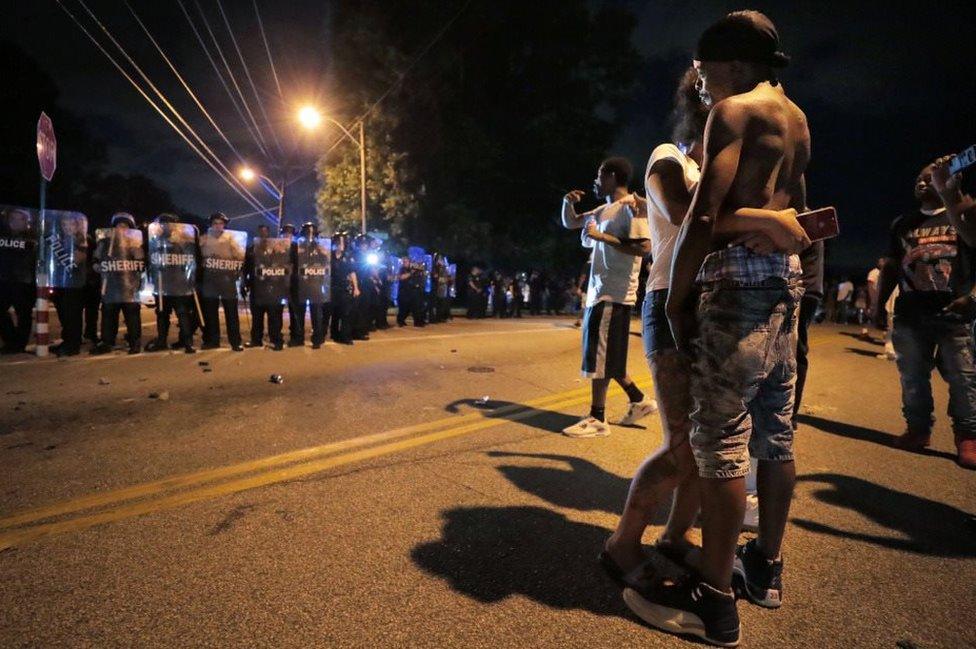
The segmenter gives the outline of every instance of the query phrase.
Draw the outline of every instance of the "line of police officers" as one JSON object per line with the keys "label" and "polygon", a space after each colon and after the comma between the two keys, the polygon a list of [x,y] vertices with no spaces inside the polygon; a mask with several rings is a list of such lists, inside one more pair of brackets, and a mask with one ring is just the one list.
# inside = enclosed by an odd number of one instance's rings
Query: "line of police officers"
{"label": "line of police officers", "polygon": [[[62,326],[62,343],[53,349],[60,357],[79,354],[83,335],[93,342],[92,354],[109,353],[115,346],[121,314],[125,321],[128,353],[141,352],[141,290],[146,280],[153,288],[158,335],[146,345],[145,352],[181,348],[192,354],[195,330],[202,329],[204,350],[220,347],[219,312],[223,309],[228,342],[234,351],[244,350],[238,307],[240,298],[246,299],[250,321],[249,347],[262,347],[266,328],[272,350],[283,350],[283,308],[289,308],[289,347],[305,343],[305,313],[310,313],[312,348],[320,348],[328,331],[336,342],[346,344],[368,339],[370,330],[386,328],[391,289],[399,301],[398,324],[403,325],[409,315],[416,326],[448,319],[454,278],[443,257],[403,259],[387,265],[377,239],[361,235],[351,242],[344,231],[327,238],[319,237],[316,223],[306,222],[297,238],[292,224],[283,225],[279,237],[271,237],[268,226],[261,226],[249,245],[246,233],[225,229],[229,219],[221,213],[212,214],[206,234],[168,214],[161,214],[142,232],[129,213],[116,213],[109,228],[98,229],[93,237],[87,236],[87,219],[79,213],[48,211],[46,240],[38,241],[33,215],[29,211],[11,207],[0,212],[0,330],[4,353],[23,352],[30,334],[38,245],[42,248],[46,274]],[[167,344],[171,316],[175,314],[179,331],[176,343]],[[398,284],[391,286],[392,268],[398,268]],[[97,329],[99,304],[102,317],[100,338]],[[8,312],[13,307],[16,326]]]}

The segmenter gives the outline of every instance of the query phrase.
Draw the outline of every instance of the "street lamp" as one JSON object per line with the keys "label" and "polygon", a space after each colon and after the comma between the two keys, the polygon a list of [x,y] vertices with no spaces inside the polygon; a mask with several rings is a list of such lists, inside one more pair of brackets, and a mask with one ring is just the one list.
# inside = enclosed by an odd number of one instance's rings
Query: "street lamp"
{"label": "street lamp", "polygon": [[323,119],[339,127],[345,137],[349,138],[359,149],[360,156],[361,196],[361,232],[366,235],[366,180],[364,130],[364,120],[359,121],[359,135],[358,139],[345,127],[337,120],[322,113],[312,105],[305,105],[299,109],[297,116],[299,123],[308,130],[316,130]]}
{"label": "street lamp", "polygon": [[265,190],[274,198],[278,201],[278,227],[280,231],[284,214],[285,186],[284,182],[278,185],[262,174],[250,167],[245,165],[239,171],[239,175],[242,180],[249,183],[257,179]]}

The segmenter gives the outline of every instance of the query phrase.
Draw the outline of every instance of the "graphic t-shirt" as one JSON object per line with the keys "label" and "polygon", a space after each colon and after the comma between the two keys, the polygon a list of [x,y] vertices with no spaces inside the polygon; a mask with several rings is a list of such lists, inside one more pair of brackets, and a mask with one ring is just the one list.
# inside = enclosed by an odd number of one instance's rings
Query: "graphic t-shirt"
{"label": "graphic t-shirt", "polygon": [[[630,305],[635,305],[641,258],[624,253],[601,241],[594,241],[586,235],[584,226],[583,237],[583,246],[593,248],[591,267],[585,306],[590,307],[601,301]],[[618,201],[613,203],[605,204],[582,215],[588,221],[594,219],[600,231],[612,235],[622,242],[649,239],[648,223],[646,218],[636,218],[630,206]]]}
{"label": "graphic t-shirt", "polygon": [[954,299],[968,293],[973,287],[974,249],[961,241],[944,208],[930,213],[920,211],[897,218],[892,225],[892,242],[891,257],[898,262],[900,294],[895,304],[895,315],[905,317],[931,316],[937,314]]}

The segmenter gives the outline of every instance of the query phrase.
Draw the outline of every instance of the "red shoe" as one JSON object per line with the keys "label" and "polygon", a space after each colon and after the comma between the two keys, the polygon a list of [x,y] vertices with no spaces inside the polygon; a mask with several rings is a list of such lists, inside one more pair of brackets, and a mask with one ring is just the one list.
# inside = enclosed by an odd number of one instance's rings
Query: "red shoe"
{"label": "red shoe", "polygon": [[976,470],[976,439],[965,439],[956,437],[957,455],[957,462],[960,467],[972,470]]}
{"label": "red shoe", "polygon": [[927,431],[925,432],[914,432],[909,430],[894,440],[894,446],[900,449],[908,451],[917,452],[921,451],[930,445],[930,441],[931,433]]}

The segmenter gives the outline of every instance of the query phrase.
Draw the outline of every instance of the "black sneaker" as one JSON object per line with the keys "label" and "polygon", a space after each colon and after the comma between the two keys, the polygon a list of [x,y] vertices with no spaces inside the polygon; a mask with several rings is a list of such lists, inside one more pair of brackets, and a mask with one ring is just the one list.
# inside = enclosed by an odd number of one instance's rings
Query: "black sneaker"
{"label": "black sneaker", "polygon": [[144,349],[147,352],[160,352],[164,351],[169,348],[164,341],[154,340],[147,343]]}
{"label": "black sneaker", "polygon": [[769,561],[756,545],[756,540],[754,539],[737,548],[733,568],[733,583],[739,593],[751,602],[759,606],[772,609],[779,608],[782,604],[782,580],[783,560]]}
{"label": "black sneaker", "polygon": [[639,592],[630,587],[623,590],[623,598],[628,607],[639,617],[650,625],[669,633],[693,635],[715,646],[734,647],[740,643],[740,627],[734,594],[720,592],[697,578],[690,575],[681,580],[654,585]]}
{"label": "black sneaker", "polygon": [[91,355],[102,355],[110,353],[113,351],[113,346],[106,343],[97,343],[91,351]]}
{"label": "black sneaker", "polygon": [[242,352],[244,351],[244,347],[239,344],[235,344],[237,345],[232,345],[231,348],[234,352]]}

